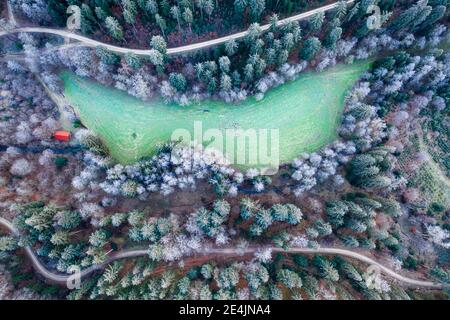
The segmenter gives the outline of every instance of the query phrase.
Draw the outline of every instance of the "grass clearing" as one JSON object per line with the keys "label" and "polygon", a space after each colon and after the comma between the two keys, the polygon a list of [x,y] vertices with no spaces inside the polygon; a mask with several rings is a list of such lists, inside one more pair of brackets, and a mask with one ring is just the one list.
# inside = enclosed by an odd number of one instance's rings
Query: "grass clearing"
{"label": "grass clearing", "polygon": [[154,153],[156,144],[168,141],[175,129],[186,129],[193,135],[194,121],[202,121],[203,132],[211,128],[223,131],[228,128],[253,129],[279,129],[280,163],[289,162],[304,151],[311,152],[333,141],[337,136],[336,130],[340,122],[346,93],[369,66],[369,61],[352,65],[340,65],[321,73],[310,72],[300,75],[298,79],[286,83],[267,92],[264,99],[259,101],[252,97],[239,104],[228,104],[218,101],[207,101],[184,107],[173,104],[166,104],[158,98],[145,103],[117,89],[104,86],[87,79],[81,78],[69,72],[64,72],[61,76],[64,82],[64,96],[74,107],[84,125],[98,134],[105,143],[113,157],[121,163],[127,164]]}

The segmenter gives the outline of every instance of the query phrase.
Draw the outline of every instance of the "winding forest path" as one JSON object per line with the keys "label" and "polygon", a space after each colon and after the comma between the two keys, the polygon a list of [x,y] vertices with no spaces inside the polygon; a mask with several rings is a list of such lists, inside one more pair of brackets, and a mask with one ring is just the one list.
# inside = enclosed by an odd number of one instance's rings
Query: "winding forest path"
{"label": "winding forest path", "polygon": [[[321,247],[323,248],[304,248],[294,247],[287,250],[275,247],[269,247],[274,252],[337,255],[348,257],[378,267],[382,273],[409,286],[437,289],[447,288],[448,285],[409,278],[360,253],[346,249]],[[16,33],[24,32],[33,33],[45,33],[57,35],[79,41],[85,46],[95,47],[100,46],[104,47],[109,50],[120,54],[131,53],[138,55],[149,55],[151,50],[125,48],[103,43],[65,30],[39,27],[24,27],[10,30],[0,31],[0,36]],[[237,40],[243,38],[247,35],[248,31],[241,32],[211,40],[175,48],[169,48],[166,54],[171,55],[180,54],[206,48],[225,43],[231,40]],[[24,249],[33,266],[38,273],[48,280],[54,283],[65,285],[72,279],[73,275],[59,274],[49,270],[42,263],[33,251],[31,247],[25,247]],[[145,256],[147,255],[147,249],[137,249],[135,250],[126,250],[117,252],[110,255],[104,263],[92,266],[81,271],[81,277],[85,277],[98,270],[104,269],[107,265],[116,260],[130,258]],[[237,250],[234,248],[220,248],[206,249],[199,254],[204,255],[210,255],[214,254],[230,256],[238,256],[242,254],[252,254],[261,248],[255,247],[250,247],[244,250]],[[337,7],[338,2],[328,5],[280,20],[276,25],[281,25],[286,23],[305,19],[317,13],[331,10]],[[0,217],[0,225],[4,227],[16,237],[20,236],[19,232],[10,221]],[[16,21],[11,7],[9,1],[7,2],[9,22],[15,25]],[[270,28],[270,23],[260,27],[264,31]],[[351,0],[346,3],[351,4],[355,0]]]}
{"label": "winding forest path", "polygon": [[[376,267],[384,274],[407,285],[415,287],[421,287],[435,289],[440,289],[448,287],[448,285],[441,284],[428,281],[419,280],[406,277],[376,261],[362,254],[346,249],[321,247],[323,248],[304,248],[294,247],[287,250],[276,247],[270,247],[272,252],[289,253],[337,255],[352,258]],[[41,263],[39,259],[33,251],[31,247],[25,247],[25,252],[31,261],[36,271],[48,280],[54,283],[65,285],[73,278],[73,275],[68,275],[55,273],[49,270]],[[85,277],[97,270],[102,270],[109,264],[116,260],[130,258],[145,256],[148,254],[147,249],[137,249],[133,250],[127,250],[121,251],[111,254],[105,262],[101,264],[92,266],[81,271],[81,278]],[[204,255],[210,255],[215,254],[225,256],[240,256],[243,254],[252,254],[261,248],[255,247],[250,247],[243,250],[238,250],[234,248],[218,248],[206,249],[199,254]],[[9,230],[14,236],[19,237],[19,232],[10,221],[0,217],[0,225]]]}
{"label": "winding forest path", "polygon": [[15,26],[17,23],[15,18],[14,13],[9,0],[6,1],[7,5],[8,17],[8,22]]}
{"label": "winding forest path", "polygon": [[[9,30],[0,31],[0,36],[16,33],[26,32],[27,33],[45,33],[57,35],[82,42],[86,46],[94,47],[101,46],[113,52],[122,54],[131,53],[146,56],[150,54],[151,50],[139,49],[135,49],[115,46],[98,41],[63,29],[59,29],[39,27],[23,27]],[[231,40],[237,40],[243,38],[247,35],[248,31],[247,30],[226,36],[202,42],[174,48],[170,48],[166,51],[168,55],[175,55],[206,48],[225,43]],[[312,16],[317,13],[332,10],[338,6],[339,2],[335,2],[335,3],[292,16],[278,21],[277,25],[279,26],[291,22],[302,20]],[[265,24],[260,27],[262,31],[268,30],[270,28],[270,24]],[[355,0],[348,0],[346,4],[352,4]],[[10,18],[14,19],[13,14]],[[10,9],[9,12],[13,13]]]}

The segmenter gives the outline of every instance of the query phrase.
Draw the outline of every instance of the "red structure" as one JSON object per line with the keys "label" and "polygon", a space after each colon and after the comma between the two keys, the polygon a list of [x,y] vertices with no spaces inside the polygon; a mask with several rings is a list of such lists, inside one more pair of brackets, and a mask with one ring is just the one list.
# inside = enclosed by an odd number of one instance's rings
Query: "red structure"
{"label": "red structure", "polygon": [[64,141],[66,142],[70,140],[70,132],[64,131],[56,131],[54,134],[55,139],[60,141]]}

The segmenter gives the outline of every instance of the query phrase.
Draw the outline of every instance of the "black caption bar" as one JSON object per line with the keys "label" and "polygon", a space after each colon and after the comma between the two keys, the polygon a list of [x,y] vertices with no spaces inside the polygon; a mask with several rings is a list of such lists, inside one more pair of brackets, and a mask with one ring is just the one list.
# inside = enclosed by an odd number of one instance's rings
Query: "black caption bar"
{"label": "black caption bar", "polygon": [[96,314],[102,319],[111,319],[132,320],[137,319],[148,320],[219,319],[223,320],[232,319],[301,319],[313,314],[315,318],[321,319],[327,316],[334,318],[344,316],[346,320],[354,318],[360,320],[362,316],[369,314],[373,317],[384,317],[393,309],[397,309],[406,317],[427,308],[431,308],[438,313],[438,308],[447,309],[449,305],[449,300],[433,301],[102,301],[47,301],[0,301],[0,310],[6,313],[9,311],[15,313],[15,319],[27,316],[31,319],[45,315],[45,320],[53,318],[60,320],[68,315],[78,320],[93,319]]}

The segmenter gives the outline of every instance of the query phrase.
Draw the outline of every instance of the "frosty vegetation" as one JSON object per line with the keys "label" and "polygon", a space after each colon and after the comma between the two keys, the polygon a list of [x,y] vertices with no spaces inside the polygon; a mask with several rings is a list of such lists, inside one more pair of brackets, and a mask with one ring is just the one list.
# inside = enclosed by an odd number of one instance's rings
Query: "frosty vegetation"
{"label": "frosty vegetation", "polygon": [[[111,85],[143,100],[159,95],[166,101],[186,105],[205,99],[222,99],[228,102],[238,102],[252,95],[262,100],[266,91],[296,77],[305,70],[314,69],[319,72],[340,62],[350,63],[373,56],[380,52],[414,48],[433,47],[448,38],[447,26],[435,22],[442,18],[445,7],[438,2],[412,1],[402,14],[394,15],[397,9],[407,4],[383,5],[382,28],[373,31],[367,30],[365,12],[371,1],[348,7],[343,3],[325,16],[319,13],[304,23],[294,22],[277,27],[278,16],[274,14],[269,19],[271,26],[267,32],[262,32],[257,22],[250,24],[247,36],[241,41],[232,41],[218,49],[219,53],[213,56],[207,53],[191,59],[187,57],[172,59],[167,56],[166,19],[173,19],[180,28],[180,16],[191,16],[177,6],[170,8],[171,14],[155,11],[146,5],[141,9],[153,16],[162,33],[148,40],[152,52],[147,60],[131,54],[122,57],[100,47],[94,49],[75,46],[58,50],[58,43],[48,43],[41,37],[22,33],[19,38],[23,44],[26,66],[34,72],[40,72],[48,87],[55,91],[61,85],[54,74],[62,64],[81,76],[94,78],[101,83]],[[338,166],[347,163],[355,153],[366,151],[382,142],[388,135],[381,102],[387,95],[397,92],[408,82],[417,88],[428,79],[429,68],[435,68],[435,61],[425,59],[421,71],[411,64],[399,73],[385,68],[379,68],[358,83],[347,97],[343,121],[340,131],[342,139],[312,154],[304,154],[292,164],[293,191],[298,197],[320,183],[332,178],[335,186],[341,186],[345,181],[338,171]],[[164,153],[130,166],[102,166],[107,169],[105,182],[95,183],[109,194],[145,198],[148,193],[157,191],[167,195],[176,188],[192,189],[196,179],[204,178],[212,182],[219,194],[235,195],[243,179],[243,175],[228,167],[214,165],[214,160],[206,158],[192,165],[190,150],[185,150],[173,158]],[[108,16],[102,10],[84,6],[82,11],[84,27],[91,26],[91,33],[100,24],[114,39],[119,40],[125,35],[120,17]],[[56,16],[48,17],[41,11],[47,2],[42,0],[14,0],[11,5],[35,22],[44,23],[50,19],[56,20]],[[19,123],[16,130],[16,141],[26,143],[33,139],[31,131],[39,138],[47,135],[56,128],[50,119],[38,128],[30,125],[30,121]],[[127,1],[123,5],[125,22],[135,24],[137,11],[134,2]],[[257,192],[262,192],[269,181],[258,177],[251,171],[247,174]],[[16,73],[24,72],[20,62],[12,61],[7,64]],[[291,64],[289,56],[299,47],[299,63]],[[414,100],[420,105],[431,99],[429,95],[422,93]],[[73,184],[81,189],[90,183],[78,177]],[[199,5],[193,15],[214,11],[213,6],[207,10]],[[436,70],[435,82],[445,76],[445,72]],[[95,176],[102,178],[101,170],[94,168],[85,171],[96,172]],[[259,19],[264,9],[263,5],[253,17]],[[256,3],[247,4],[253,13]],[[349,30],[343,39],[344,30]],[[236,12],[242,12],[237,5]],[[89,34],[89,28],[82,31]],[[186,22],[191,27],[189,18]],[[379,82],[384,78],[385,84]]]}

